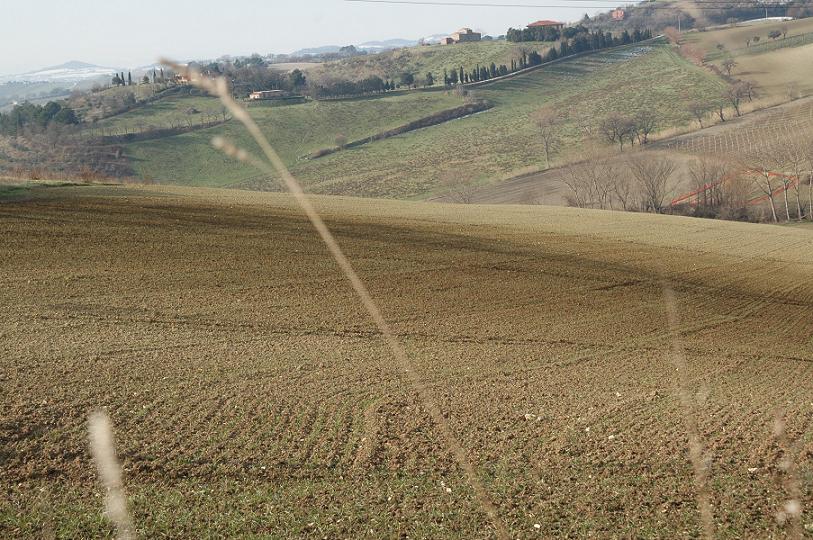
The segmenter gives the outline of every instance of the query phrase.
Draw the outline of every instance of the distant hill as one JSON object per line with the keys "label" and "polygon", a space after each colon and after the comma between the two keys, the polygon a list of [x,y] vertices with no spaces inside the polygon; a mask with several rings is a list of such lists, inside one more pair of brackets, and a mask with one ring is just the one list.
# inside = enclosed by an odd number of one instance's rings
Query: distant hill
{"label": "distant hill", "polygon": [[121,70],[120,68],[100,66],[78,61],[70,61],[63,64],[44,68],[27,73],[4,76],[0,76],[0,83],[15,82],[47,82],[70,83],[87,81],[100,78],[107,78],[113,73]]}
{"label": "distant hill", "polygon": [[292,52],[290,56],[306,56],[326,54],[338,53],[341,48],[340,46],[331,45],[325,46],[302,49]]}
{"label": "distant hill", "polygon": [[373,51],[388,50],[398,48],[416,46],[419,40],[395,39],[389,39],[391,40],[377,41],[370,41],[361,44],[357,47],[364,50]]}
{"label": "distant hill", "polygon": [[[438,34],[425,37],[421,39],[407,39],[397,38],[385,40],[371,41],[366,42],[355,45],[357,49],[368,52],[373,53],[415,46],[422,40],[427,43],[438,43],[445,35]],[[338,45],[328,45],[324,46],[300,49],[291,53],[291,56],[308,56],[339,53],[342,47]]]}

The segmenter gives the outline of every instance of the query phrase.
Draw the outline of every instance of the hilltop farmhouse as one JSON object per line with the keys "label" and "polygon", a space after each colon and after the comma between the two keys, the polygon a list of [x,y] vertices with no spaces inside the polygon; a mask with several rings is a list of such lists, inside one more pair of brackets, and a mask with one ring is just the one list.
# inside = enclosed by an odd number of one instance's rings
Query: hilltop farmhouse
{"label": "hilltop farmhouse", "polygon": [[251,100],[265,100],[278,99],[286,97],[286,93],[281,90],[266,90],[262,91],[254,91],[250,93],[249,98]]}
{"label": "hilltop farmhouse", "polygon": [[526,28],[553,28],[560,31],[564,28],[565,24],[557,21],[549,20],[541,20],[529,24]]}
{"label": "hilltop farmhouse", "polygon": [[441,41],[444,44],[450,44],[470,42],[478,42],[482,40],[482,36],[481,33],[475,32],[469,28],[462,28],[449,37],[445,38]]}

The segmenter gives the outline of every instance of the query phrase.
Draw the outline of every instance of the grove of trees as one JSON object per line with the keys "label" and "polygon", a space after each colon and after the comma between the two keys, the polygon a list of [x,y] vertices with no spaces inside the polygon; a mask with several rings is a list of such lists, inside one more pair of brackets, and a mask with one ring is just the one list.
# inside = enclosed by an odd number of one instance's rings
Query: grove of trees
{"label": "grove of trees", "polygon": [[28,102],[14,106],[9,113],[0,113],[0,133],[4,135],[18,136],[28,133],[43,133],[50,124],[57,124],[65,126],[79,124],[79,119],[73,109],[59,102],[50,101],[44,105],[32,104]]}

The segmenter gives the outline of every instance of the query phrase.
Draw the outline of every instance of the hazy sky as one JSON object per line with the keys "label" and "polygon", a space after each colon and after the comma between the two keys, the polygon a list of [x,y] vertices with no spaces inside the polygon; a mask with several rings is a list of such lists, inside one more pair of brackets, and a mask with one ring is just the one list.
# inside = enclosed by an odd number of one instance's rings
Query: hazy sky
{"label": "hazy sky", "polygon": [[[572,9],[410,6],[350,3],[342,0],[56,0],[1,0],[0,19],[4,22],[0,38],[0,74],[18,73],[75,60],[111,67],[132,67],[153,63],[161,54],[182,60],[212,58],[226,54],[281,53],[312,46],[356,44],[366,41],[395,38],[416,39],[423,36],[451,32],[464,25],[495,34],[502,34],[510,26],[518,27],[541,18],[577,20],[585,10],[577,6]],[[498,4],[521,3],[525,0],[492,0]]]}

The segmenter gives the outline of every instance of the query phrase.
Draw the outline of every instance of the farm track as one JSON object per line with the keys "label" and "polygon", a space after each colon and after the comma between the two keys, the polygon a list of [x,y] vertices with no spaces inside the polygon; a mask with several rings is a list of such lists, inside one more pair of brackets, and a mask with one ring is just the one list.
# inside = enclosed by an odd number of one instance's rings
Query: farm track
{"label": "farm track", "polygon": [[[55,522],[60,537],[107,535],[85,439],[87,411],[104,406],[112,416],[136,520],[145,537],[267,534],[276,537],[490,537],[486,521],[429,418],[312,230],[284,196],[169,188],[55,188],[24,201],[2,202],[0,220],[3,225],[0,331],[0,482],[0,536],[36,537]],[[696,536],[699,532],[683,414],[676,396],[662,283],[674,287],[701,438],[711,457],[712,497],[721,537],[783,536],[773,516],[785,497],[771,427],[777,408],[785,416],[803,484],[803,508],[813,505],[813,402],[813,258],[813,238],[805,230],[675,218],[546,208],[434,206],[386,201],[318,200],[328,222],[357,266],[480,474],[513,536]]]}

